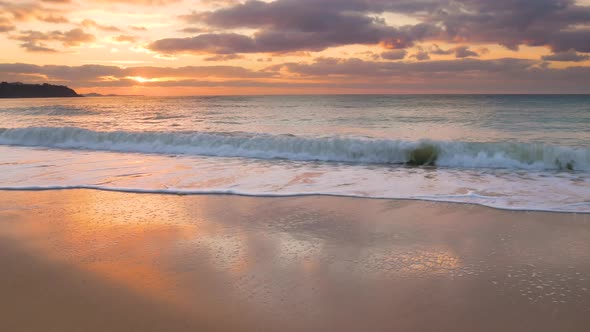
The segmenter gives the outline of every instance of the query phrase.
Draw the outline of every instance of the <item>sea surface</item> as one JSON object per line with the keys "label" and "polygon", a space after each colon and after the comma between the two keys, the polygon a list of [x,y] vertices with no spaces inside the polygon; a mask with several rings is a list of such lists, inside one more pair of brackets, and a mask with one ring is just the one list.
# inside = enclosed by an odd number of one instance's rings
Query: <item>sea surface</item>
{"label": "sea surface", "polygon": [[412,95],[403,96],[348,95],[340,96],[168,97],[103,97],[0,100],[0,190],[88,188],[119,191],[194,194],[221,193],[259,196],[334,195],[376,198],[412,199],[477,204],[501,209],[555,211],[590,213],[590,96],[570,95]]}

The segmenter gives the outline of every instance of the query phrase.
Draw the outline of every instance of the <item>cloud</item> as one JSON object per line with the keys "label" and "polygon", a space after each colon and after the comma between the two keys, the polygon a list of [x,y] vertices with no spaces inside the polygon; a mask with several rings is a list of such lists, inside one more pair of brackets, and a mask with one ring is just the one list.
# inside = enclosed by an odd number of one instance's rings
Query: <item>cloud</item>
{"label": "cloud", "polygon": [[65,23],[69,23],[69,21],[66,17],[62,16],[59,16],[50,15],[46,16],[39,16],[38,19],[44,22],[51,23],[60,24]]}
{"label": "cloud", "polygon": [[64,32],[55,31],[51,33],[51,38],[62,42],[64,46],[78,46],[82,44],[92,42],[96,39],[94,35],[85,32],[81,29],[77,28]]}
{"label": "cloud", "polygon": [[34,2],[29,2],[11,3],[13,2],[0,1],[0,32],[12,30],[7,28],[15,25],[14,23],[34,20],[38,20],[47,23],[60,24],[70,22],[67,18],[62,15],[63,11],[46,7]]}
{"label": "cloud", "polygon": [[[208,33],[186,38],[165,38],[152,44],[152,50],[164,53],[248,53],[267,52],[276,53],[300,51],[320,51],[330,47],[355,44],[372,45],[380,44],[385,48],[396,49],[407,48],[418,42],[431,41],[444,41],[448,43],[497,44],[516,50],[520,45],[549,47],[556,52],[572,49],[582,52],[590,52],[590,27],[590,7],[578,5],[574,0],[394,0],[277,0],[271,2],[252,0],[244,2],[232,2],[217,10],[190,13],[179,17],[187,23],[203,25],[223,31],[217,34]],[[384,13],[393,13],[406,15],[421,22],[413,25],[393,26],[378,16]],[[454,50],[455,57],[476,57],[478,53],[468,48],[459,48]],[[253,35],[237,35],[232,31],[243,28],[256,30]],[[191,30],[195,34],[201,31]],[[231,46],[236,41],[236,47]]]}
{"label": "cloud", "polygon": [[238,59],[244,59],[245,57],[240,55],[234,54],[229,54],[227,55],[217,55],[205,58],[203,59],[206,61],[228,61]]}
{"label": "cloud", "polygon": [[441,48],[436,44],[434,44],[430,47],[429,52],[429,53],[439,55],[449,55],[454,53],[455,51],[453,48],[445,50]]}
{"label": "cloud", "polygon": [[234,5],[241,2],[239,1],[241,0],[200,0],[199,3],[206,6],[215,7],[223,6]]}
{"label": "cloud", "polygon": [[106,84],[126,79],[130,77],[142,77],[147,79],[168,78],[237,78],[241,79],[268,78],[276,76],[273,72],[269,72],[255,71],[241,67],[231,66],[201,66],[167,67],[141,66],[124,68],[118,66],[98,65],[92,64],[77,66],[68,66],[46,65],[42,66],[27,64],[17,63],[15,64],[0,64],[0,74],[36,74],[53,81],[62,81],[76,85],[83,81],[89,84],[102,82]]}
{"label": "cloud", "polygon": [[84,19],[80,24],[82,27],[87,28],[93,28],[104,31],[116,32],[120,32],[121,30],[120,28],[113,26],[104,25],[100,24],[93,20],[89,19]]}
{"label": "cloud", "polygon": [[367,61],[354,58],[349,59],[319,58],[311,63],[286,63],[269,67],[265,69],[274,72],[284,72],[307,81],[321,79],[328,82],[344,82],[365,84],[368,91],[383,91],[383,89],[411,89],[415,91],[466,92],[489,93],[493,92],[504,93],[549,93],[572,92],[585,93],[590,92],[590,67],[572,67],[564,69],[555,69],[542,66],[540,61],[510,58],[483,60],[469,58],[456,60],[440,60],[416,62],[389,62]]}
{"label": "cloud", "polygon": [[[455,47],[445,50],[440,48],[438,45],[435,44],[430,47],[429,52],[430,54],[443,55],[449,55],[454,54],[456,58],[478,57],[481,55],[475,51],[471,50],[469,46],[459,46]],[[484,52],[490,52],[485,48],[483,48],[479,51]]]}
{"label": "cloud", "polygon": [[132,35],[120,35],[115,37],[114,36],[114,40],[118,42],[125,43],[135,43],[138,41],[139,37]]}
{"label": "cloud", "polygon": [[167,54],[184,53],[194,53],[198,54],[209,53],[222,54],[245,53],[282,53],[302,51],[321,51],[330,47],[354,44],[375,44],[380,43],[386,48],[390,49],[403,48],[413,45],[415,40],[424,36],[436,33],[436,29],[420,25],[411,27],[403,27],[399,29],[389,28],[384,26],[378,28],[368,26],[364,28],[346,27],[341,27],[333,31],[294,31],[266,30],[255,33],[253,37],[235,33],[208,33],[186,38],[168,38],[155,41],[148,46],[151,50]]}
{"label": "cloud", "polygon": [[421,48],[422,47],[419,47],[417,53],[414,54],[410,56],[410,58],[414,58],[418,61],[430,60],[431,59],[429,53]]}
{"label": "cloud", "polygon": [[7,32],[16,29],[16,27],[9,19],[0,16],[0,33],[3,32]]}
{"label": "cloud", "polygon": [[286,63],[269,67],[267,70],[273,71],[286,70],[293,74],[316,77],[336,76],[367,77],[404,77],[447,74],[471,76],[475,73],[486,74],[503,72],[508,73],[516,71],[521,72],[526,71],[539,64],[539,61],[533,60],[510,58],[491,60],[464,59],[456,60],[439,60],[419,62],[387,62],[369,61],[353,58],[348,59],[326,58],[318,58],[312,63]]}
{"label": "cloud", "polygon": [[159,40],[154,42],[149,45],[149,49],[165,53],[179,53],[183,52],[202,53],[228,54],[239,53],[249,53],[256,52],[257,49],[255,41],[251,38],[243,35],[231,33],[223,34],[203,34],[195,37],[187,38],[171,38]]}
{"label": "cloud", "polygon": [[400,60],[405,58],[407,54],[407,51],[405,50],[391,50],[393,51],[389,51],[381,53],[381,58],[388,60]]}
{"label": "cloud", "polygon": [[124,69],[123,75],[128,76],[139,76],[147,78],[178,77],[204,78],[206,77],[229,78],[266,78],[275,76],[275,73],[257,71],[235,66],[188,66],[175,68],[169,67],[158,67],[147,66],[143,67],[129,67]]}
{"label": "cloud", "polygon": [[207,30],[203,28],[193,27],[188,27],[180,30],[178,31],[185,33],[193,34],[198,33],[202,33],[207,31]]}
{"label": "cloud", "polygon": [[60,42],[66,47],[77,46],[95,41],[95,36],[85,32],[81,29],[78,28],[67,31],[59,31],[43,32],[31,30],[25,31],[21,31],[19,34],[10,36],[9,38],[23,42],[20,46],[28,51],[37,52],[55,52],[56,50],[45,46],[44,42],[51,42],[55,41]]}
{"label": "cloud", "polygon": [[147,31],[148,29],[146,27],[140,26],[129,26],[130,29],[137,31]]}
{"label": "cloud", "polygon": [[578,62],[585,61],[590,59],[590,55],[582,54],[578,53],[574,50],[568,50],[570,51],[555,53],[550,55],[544,56],[542,56],[542,60],[548,61],[571,62]]}
{"label": "cloud", "polygon": [[[357,44],[373,45],[380,44],[389,49],[404,48],[413,45],[415,41],[425,38],[432,38],[440,34],[440,28],[427,23],[397,27],[388,26],[383,20],[362,11],[371,9],[359,7],[360,11],[351,10],[358,6],[350,6],[355,1],[347,0],[341,2],[322,0],[316,1],[304,0],[300,1],[282,0],[267,2],[253,0],[229,7],[207,12],[195,12],[180,17],[188,24],[203,24],[213,28],[226,31],[218,34],[207,33],[188,38],[168,38],[154,42],[151,46],[152,50],[165,53],[256,53],[263,52],[280,53],[300,51],[320,51],[330,47]],[[252,36],[241,35],[227,31],[240,28],[258,29]]]}
{"label": "cloud", "polygon": [[48,53],[54,53],[59,52],[55,49],[47,47],[44,43],[32,42],[25,42],[20,45],[20,46],[29,52]]}
{"label": "cloud", "polygon": [[537,46],[546,46],[555,51],[563,51],[572,48],[579,51],[590,51],[590,46],[587,42],[590,37],[590,29],[579,27],[590,24],[590,7],[578,5],[575,0],[497,0],[493,1],[483,0],[456,0],[440,6],[437,10],[426,13],[423,17],[430,22],[444,27],[448,40],[476,43],[496,43],[516,50],[520,45]]}
{"label": "cloud", "polygon": [[454,49],[456,59],[457,58],[477,57],[479,57],[479,55],[477,52],[470,50],[468,46],[459,46]]}
{"label": "cloud", "polygon": [[[590,93],[590,67],[573,67],[559,69],[543,66],[541,61],[507,58],[492,60],[467,59],[401,62],[366,61],[359,59],[318,58],[309,63],[285,63],[271,66],[259,71],[233,66],[191,66],[178,68],[145,66],[123,68],[118,66],[98,65],[68,66],[42,66],[27,64],[0,64],[0,77],[29,77],[29,81],[38,82],[47,81],[77,87],[117,87],[139,85],[147,87],[247,87],[258,88],[262,87],[312,91],[326,91],[320,89],[349,89],[360,93],[369,91],[394,92],[398,91],[431,92],[473,92],[484,93],[499,92],[526,93],[571,92]],[[132,77],[141,77],[152,81],[139,83]]]}
{"label": "cloud", "polygon": [[91,1],[101,3],[119,3],[123,4],[140,5],[167,5],[179,2],[182,0],[89,0]]}

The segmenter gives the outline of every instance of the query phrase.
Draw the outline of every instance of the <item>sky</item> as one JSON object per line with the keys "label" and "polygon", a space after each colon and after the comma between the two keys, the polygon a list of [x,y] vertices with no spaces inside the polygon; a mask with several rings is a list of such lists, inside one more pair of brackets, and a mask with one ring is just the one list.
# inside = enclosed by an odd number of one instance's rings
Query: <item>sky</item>
{"label": "sky", "polygon": [[590,93],[590,0],[259,0],[0,0],[0,81],[68,85],[81,93],[105,93],[155,95],[334,94],[457,93]]}

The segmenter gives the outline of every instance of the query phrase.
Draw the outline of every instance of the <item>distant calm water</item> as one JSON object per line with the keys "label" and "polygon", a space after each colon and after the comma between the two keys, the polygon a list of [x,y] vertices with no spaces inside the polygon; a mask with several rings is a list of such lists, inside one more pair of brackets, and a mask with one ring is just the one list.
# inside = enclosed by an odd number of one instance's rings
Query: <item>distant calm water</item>
{"label": "distant calm water", "polygon": [[384,198],[396,198],[475,203],[498,208],[582,212],[590,213],[590,96],[310,96],[157,98],[153,97],[105,97],[62,99],[0,100],[0,189],[98,188],[111,190],[180,193],[231,193],[253,195],[288,195],[321,194]]}

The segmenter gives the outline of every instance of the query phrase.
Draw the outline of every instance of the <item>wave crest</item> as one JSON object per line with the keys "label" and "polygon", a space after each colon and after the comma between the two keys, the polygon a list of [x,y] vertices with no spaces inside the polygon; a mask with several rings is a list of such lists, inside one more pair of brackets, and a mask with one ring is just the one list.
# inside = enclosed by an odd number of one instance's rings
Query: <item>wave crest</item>
{"label": "wave crest", "polygon": [[71,149],[82,149],[127,152],[194,155],[311,161],[388,164],[425,165],[462,168],[491,168],[590,171],[590,149],[563,147],[540,144],[518,143],[491,143],[435,141],[431,140],[415,141],[343,137],[307,138],[289,135],[250,134],[242,133],[164,132],[131,132],[123,131],[103,132],[73,127],[31,127],[27,128],[0,128],[0,144]]}

